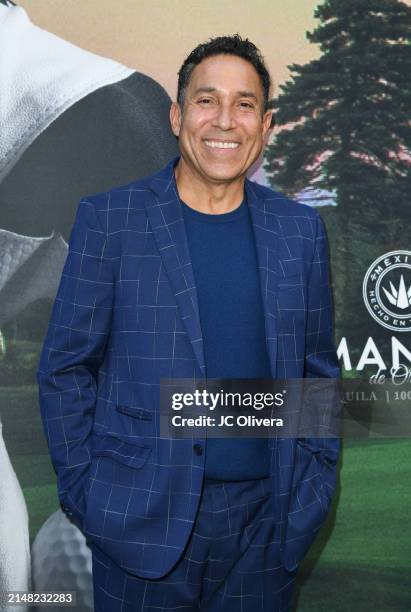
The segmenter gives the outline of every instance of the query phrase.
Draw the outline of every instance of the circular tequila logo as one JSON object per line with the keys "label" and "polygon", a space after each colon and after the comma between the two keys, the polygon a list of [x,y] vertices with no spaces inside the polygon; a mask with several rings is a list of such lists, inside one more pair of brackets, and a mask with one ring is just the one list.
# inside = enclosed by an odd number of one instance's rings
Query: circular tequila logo
{"label": "circular tequila logo", "polygon": [[363,283],[363,296],[366,307],[373,318],[386,328],[400,332],[411,331],[411,251],[399,250],[386,253],[373,262],[365,275]]}

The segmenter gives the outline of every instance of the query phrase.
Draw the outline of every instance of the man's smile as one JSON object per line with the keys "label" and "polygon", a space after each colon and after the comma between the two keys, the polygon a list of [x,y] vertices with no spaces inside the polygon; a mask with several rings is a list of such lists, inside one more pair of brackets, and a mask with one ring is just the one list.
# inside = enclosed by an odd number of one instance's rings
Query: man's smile
{"label": "man's smile", "polygon": [[218,149],[233,150],[238,148],[240,143],[234,141],[210,140],[204,140],[204,142],[207,146],[211,148]]}

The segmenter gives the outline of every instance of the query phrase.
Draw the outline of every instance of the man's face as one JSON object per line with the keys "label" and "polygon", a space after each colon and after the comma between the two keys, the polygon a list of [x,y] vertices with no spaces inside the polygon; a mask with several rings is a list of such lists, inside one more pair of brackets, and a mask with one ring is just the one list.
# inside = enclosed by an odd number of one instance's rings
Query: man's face
{"label": "man's face", "polygon": [[259,75],[249,62],[237,56],[222,54],[206,58],[194,68],[186,92],[184,106],[182,113],[178,104],[173,102],[170,111],[170,117],[173,133],[179,137],[179,146],[182,158],[192,171],[200,175],[209,182],[222,183],[233,180],[245,174],[250,166],[257,160],[263,147],[265,136],[270,126],[272,111],[268,111],[263,115],[263,91]]}

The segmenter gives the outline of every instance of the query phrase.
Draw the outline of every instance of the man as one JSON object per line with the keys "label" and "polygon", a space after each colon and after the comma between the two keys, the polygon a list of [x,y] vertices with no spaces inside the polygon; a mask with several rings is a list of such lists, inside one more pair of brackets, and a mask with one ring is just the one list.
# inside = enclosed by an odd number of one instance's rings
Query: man
{"label": "man", "polygon": [[270,78],[257,47],[237,35],[216,38],[195,48],[180,68],[177,101],[170,108],[171,127],[179,141],[180,155],[155,175],[80,201],[67,258],[40,361],[38,375],[43,423],[58,479],[59,496],[64,510],[85,533],[92,547],[95,610],[142,610],[270,611],[289,610],[297,569],[325,518],[335,489],[338,439],[171,439],[159,435],[159,391],[161,378],[269,378],[338,377],[338,363],[332,339],[332,314],[327,247],[323,223],[315,210],[246,179],[247,171],[259,156],[272,119],[268,106]]}

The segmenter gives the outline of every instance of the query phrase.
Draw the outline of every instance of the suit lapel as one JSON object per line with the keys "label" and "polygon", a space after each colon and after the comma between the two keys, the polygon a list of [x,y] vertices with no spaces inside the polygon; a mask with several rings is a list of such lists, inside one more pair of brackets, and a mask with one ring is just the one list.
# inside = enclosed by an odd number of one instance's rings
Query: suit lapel
{"label": "suit lapel", "polygon": [[[180,157],[175,157],[158,173],[150,179],[148,197],[144,202],[151,227],[176,300],[202,376],[206,376],[202,334],[197,293],[183,217],[174,174],[174,168]],[[260,197],[254,184],[246,178],[245,183],[245,191],[254,233],[265,322],[266,340],[273,379],[276,375],[277,339],[276,294],[278,271],[278,238],[280,231],[278,219],[266,199]]]}
{"label": "suit lapel", "polygon": [[272,377],[276,379],[277,367],[277,326],[276,301],[278,273],[278,240],[280,233],[278,218],[268,200],[259,196],[255,184],[246,178],[245,183],[245,190],[253,227],[255,240],[260,282],[262,301],[264,313],[266,334],[266,343],[271,366]]}
{"label": "suit lapel", "polygon": [[152,194],[144,202],[151,227],[180,312],[181,317],[191,343],[202,376],[206,377],[202,333],[201,329],[197,294],[182,211],[175,180],[174,169],[179,157],[172,160],[158,173],[151,178],[148,193]]}

